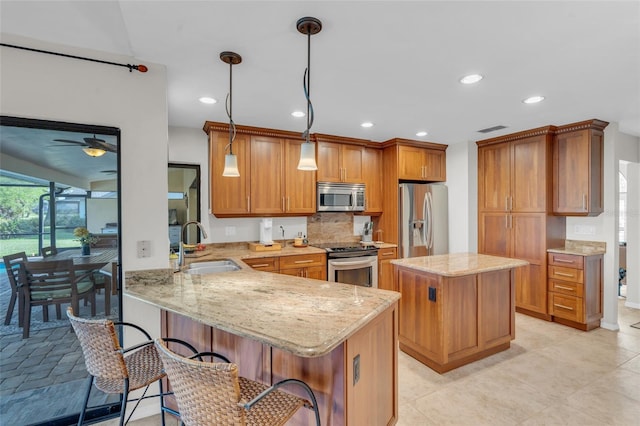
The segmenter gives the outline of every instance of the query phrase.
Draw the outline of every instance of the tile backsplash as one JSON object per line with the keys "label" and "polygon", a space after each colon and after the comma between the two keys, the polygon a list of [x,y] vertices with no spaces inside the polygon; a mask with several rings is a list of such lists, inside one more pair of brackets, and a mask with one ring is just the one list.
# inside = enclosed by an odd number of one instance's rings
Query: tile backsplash
{"label": "tile backsplash", "polygon": [[354,213],[317,213],[307,218],[307,231],[310,244],[316,243],[339,242],[360,242],[361,235],[354,235]]}

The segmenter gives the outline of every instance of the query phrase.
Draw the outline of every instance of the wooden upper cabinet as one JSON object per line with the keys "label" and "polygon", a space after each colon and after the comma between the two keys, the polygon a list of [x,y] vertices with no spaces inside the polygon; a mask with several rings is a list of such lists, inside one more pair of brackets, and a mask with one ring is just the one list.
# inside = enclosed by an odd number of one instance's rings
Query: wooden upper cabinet
{"label": "wooden upper cabinet", "polygon": [[210,178],[210,199],[212,214],[217,215],[245,215],[249,213],[250,182],[249,178],[250,166],[250,135],[237,134],[233,144],[233,152],[237,157],[240,177],[223,177],[225,154],[228,154],[229,133],[211,130],[209,134],[211,159]]}
{"label": "wooden upper cabinet", "polygon": [[205,131],[209,133],[210,146],[211,182],[211,201],[212,213],[218,217],[307,215],[314,214],[316,210],[316,173],[312,171],[301,171],[297,169],[302,141],[297,133],[244,126],[237,126],[237,132],[232,151],[238,156],[239,177],[221,177],[224,166],[225,149],[228,144],[228,125],[224,123],[205,122]]}
{"label": "wooden upper cabinet", "polygon": [[484,211],[517,212],[545,212],[550,210],[548,193],[550,188],[549,181],[550,153],[553,127],[549,126],[542,128],[511,135],[507,137],[478,142],[478,192],[479,210]]}
{"label": "wooden upper cabinet", "polygon": [[590,120],[559,127],[553,142],[553,212],[558,215],[577,216],[596,216],[603,212],[603,184],[604,130],[609,123],[599,120]]}
{"label": "wooden upper cabinet", "polygon": [[251,213],[260,214],[285,213],[283,167],[283,159],[284,155],[283,148],[283,140],[279,138],[268,137],[264,136],[251,136],[251,190],[250,207]]}
{"label": "wooden upper cabinet", "polygon": [[294,140],[284,140],[284,177],[285,199],[285,212],[288,214],[314,214],[316,211],[316,172],[312,171],[305,171],[296,169],[300,158],[301,145],[306,141]]}
{"label": "wooden upper cabinet", "polygon": [[382,213],[382,149],[365,147],[363,153],[362,162],[363,174],[366,187],[366,199],[365,214],[378,214]]}
{"label": "wooden upper cabinet", "polygon": [[407,180],[436,182],[437,181],[446,181],[446,155],[444,150],[438,150],[406,145],[400,145],[398,148],[398,171],[399,179]]}
{"label": "wooden upper cabinet", "polygon": [[[365,183],[363,175],[363,154],[364,148],[362,145],[341,143],[339,138],[326,135],[317,135],[318,164],[317,181],[322,182]],[[331,142],[322,139],[327,138],[331,138]]]}

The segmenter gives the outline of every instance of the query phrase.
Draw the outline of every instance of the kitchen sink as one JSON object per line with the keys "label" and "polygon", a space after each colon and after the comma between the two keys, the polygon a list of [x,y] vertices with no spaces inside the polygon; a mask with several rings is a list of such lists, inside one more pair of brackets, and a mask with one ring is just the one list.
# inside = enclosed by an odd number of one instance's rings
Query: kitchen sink
{"label": "kitchen sink", "polygon": [[227,272],[241,270],[240,266],[231,260],[227,259],[212,261],[199,262],[191,263],[188,269],[184,270],[184,273],[193,274],[207,274]]}

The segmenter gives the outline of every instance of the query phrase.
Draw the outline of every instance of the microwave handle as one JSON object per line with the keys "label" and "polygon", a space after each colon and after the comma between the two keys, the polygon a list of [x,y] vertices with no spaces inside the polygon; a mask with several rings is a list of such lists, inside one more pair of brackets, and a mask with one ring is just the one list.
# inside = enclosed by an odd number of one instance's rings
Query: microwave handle
{"label": "microwave handle", "polygon": [[352,192],[352,207],[351,205],[352,210],[356,210],[358,206],[357,205],[357,201],[358,197],[357,196],[357,192],[358,191],[354,190]]}

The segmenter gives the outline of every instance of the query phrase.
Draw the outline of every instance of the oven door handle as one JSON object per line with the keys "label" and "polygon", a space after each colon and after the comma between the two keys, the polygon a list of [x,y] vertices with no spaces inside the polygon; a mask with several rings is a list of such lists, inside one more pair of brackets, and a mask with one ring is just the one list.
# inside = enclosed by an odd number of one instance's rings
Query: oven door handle
{"label": "oven door handle", "polygon": [[350,266],[371,266],[373,262],[372,261],[367,259],[368,260],[354,261],[350,261],[346,262],[340,261],[337,262],[332,260],[331,263],[333,267]]}

